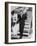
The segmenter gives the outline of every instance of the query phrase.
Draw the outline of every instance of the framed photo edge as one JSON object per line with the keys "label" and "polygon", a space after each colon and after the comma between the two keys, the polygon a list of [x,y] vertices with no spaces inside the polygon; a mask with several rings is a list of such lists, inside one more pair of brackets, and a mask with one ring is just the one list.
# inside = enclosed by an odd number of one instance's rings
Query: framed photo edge
{"label": "framed photo edge", "polygon": [[[25,3],[21,2],[5,2],[5,44],[15,44],[26,43],[35,43],[36,41],[36,3],[29,3],[23,2]],[[8,43],[8,5],[9,3],[18,4],[25,4],[29,5],[27,4],[31,5],[35,5],[35,41],[31,41],[25,42],[18,42],[12,43]]]}

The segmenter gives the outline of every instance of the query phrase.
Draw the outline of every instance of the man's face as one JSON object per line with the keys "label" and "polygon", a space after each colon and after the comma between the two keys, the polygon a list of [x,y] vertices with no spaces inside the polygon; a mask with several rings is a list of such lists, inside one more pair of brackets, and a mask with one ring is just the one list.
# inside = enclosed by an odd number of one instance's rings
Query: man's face
{"label": "man's face", "polygon": [[11,17],[13,17],[13,22],[15,22],[15,24],[18,20],[17,14],[15,14]]}

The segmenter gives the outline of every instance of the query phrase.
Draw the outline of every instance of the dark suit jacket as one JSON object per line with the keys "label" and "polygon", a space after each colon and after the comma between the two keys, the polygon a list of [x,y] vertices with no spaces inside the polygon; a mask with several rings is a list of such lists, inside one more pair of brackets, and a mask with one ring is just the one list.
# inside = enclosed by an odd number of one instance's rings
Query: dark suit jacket
{"label": "dark suit jacket", "polygon": [[23,30],[25,23],[26,18],[27,20],[27,14],[26,13],[22,15],[22,18],[21,15],[18,15],[18,19],[19,19],[17,23],[19,22],[20,26],[20,31],[19,29],[21,37],[23,34]]}

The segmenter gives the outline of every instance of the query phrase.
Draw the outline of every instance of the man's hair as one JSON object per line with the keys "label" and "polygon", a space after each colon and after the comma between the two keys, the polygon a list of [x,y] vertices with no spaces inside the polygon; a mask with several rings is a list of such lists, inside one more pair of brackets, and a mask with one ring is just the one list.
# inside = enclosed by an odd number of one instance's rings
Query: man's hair
{"label": "man's hair", "polygon": [[14,11],[15,10],[11,11],[11,14],[14,15]]}

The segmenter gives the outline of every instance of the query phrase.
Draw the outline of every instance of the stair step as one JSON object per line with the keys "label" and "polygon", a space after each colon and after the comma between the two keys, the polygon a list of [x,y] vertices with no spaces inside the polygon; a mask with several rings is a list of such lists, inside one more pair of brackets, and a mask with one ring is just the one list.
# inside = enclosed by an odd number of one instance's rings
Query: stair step
{"label": "stair step", "polygon": [[31,24],[29,22],[25,22],[25,24]]}
{"label": "stair step", "polygon": [[28,33],[23,33],[23,35],[28,35]]}
{"label": "stair step", "polygon": [[25,20],[25,22],[30,22],[28,23],[32,22],[29,20]]}
{"label": "stair step", "polygon": [[28,26],[30,24],[26,24],[26,23],[24,24]]}
{"label": "stair step", "polygon": [[24,29],[29,29],[29,27],[24,27]]}
{"label": "stair step", "polygon": [[24,28],[27,28],[25,27],[29,28],[30,25],[25,25]]}
{"label": "stair step", "polygon": [[[17,34],[20,34],[20,32],[17,32]],[[13,33],[14,32],[10,33],[13,34]]]}
{"label": "stair step", "polygon": [[28,15],[27,17],[32,17]]}
{"label": "stair step", "polygon": [[24,26],[25,29],[29,29],[29,27],[26,27]]}
{"label": "stair step", "polygon": [[23,30],[23,33],[28,33],[28,30]]}
{"label": "stair step", "polygon": [[28,35],[23,35],[24,37],[28,37]]}
{"label": "stair step", "polygon": [[19,38],[20,36],[21,35],[13,36],[13,35],[10,37]]}
{"label": "stair step", "polygon": [[30,29],[23,29],[28,31]]}

